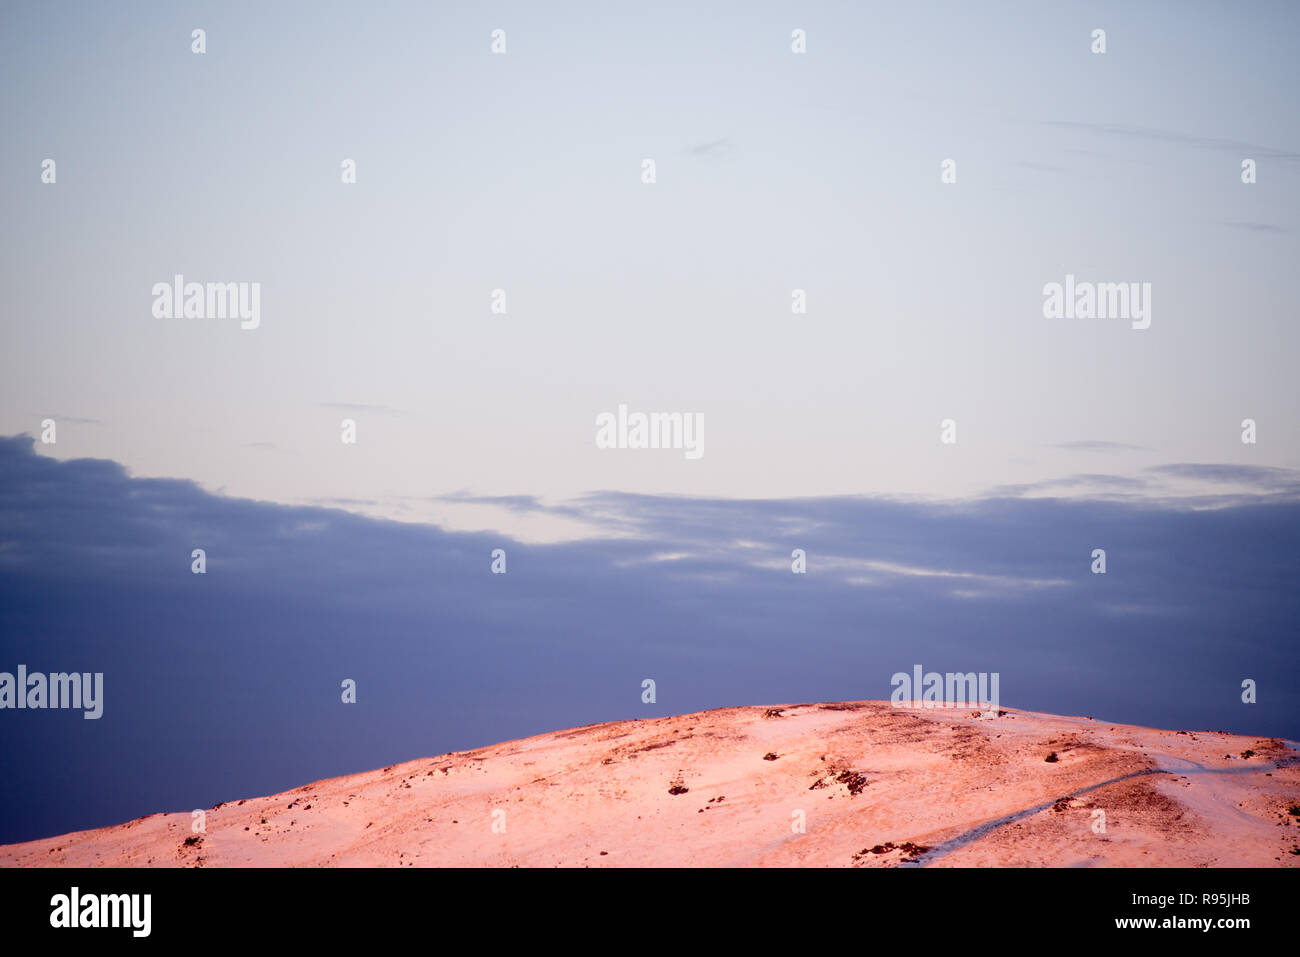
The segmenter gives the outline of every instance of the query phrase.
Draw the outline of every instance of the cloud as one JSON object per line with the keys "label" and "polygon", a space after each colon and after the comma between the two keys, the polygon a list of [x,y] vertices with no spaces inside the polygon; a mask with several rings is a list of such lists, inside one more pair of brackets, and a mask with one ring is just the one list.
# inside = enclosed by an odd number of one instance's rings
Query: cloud
{"label": "cloud", "polygon": [[1273,224],[1247,221],[1213,221],[1209,224],[1259,233],[1286,234],[1291,232],[1287,229]]}
{"label": "cloud", "polygon": [[1040,125],[1095,133],[1113,137],[1147,140],[1204,149],[1233,152],[1246,156],[1261,157],[1291,161],[1300,159],[1300,152],[1248,143],[1230,139],[1182,133],[1148,127],[1114,124],[1102,124],[1068,121],[1040,121]]}
{"label": "cloud", "polygon": [[1084,440],[1061,443],[1057,443],[1052,447],[1080,451],[1098,451],[1103,452],[1137,450],[1148,450],[1143,446],[1117,442],[1093,440]]}
{"label": "cloud", "polygon": [[425,497],[424,501],[442,504],[476,506],[504,509],[509,512],[521,515],[546,515],[562,518],[575,519],[582,522],[589,522],[592,517],[590,509],[579,504],[550,504],[533,495],[516,495],[494,496],[475,495],[463,490],[458,492],[444,495]]}
{"label": "cloud", "polygon": [[1145,492],[1151,488],[1151,483],[1143,479],[1135,477],[1084,473],[1030,483],[1004,485],[993,488],[989,494],[995,497],[1018,497],[1033,493],[1064,489],[1079,489],[1093,494],[1121,492]]}
{"label": "cloud", "polygon": [[1016,161],[1011,164],[1012,166],[1046,172],[1064,172],[1066,168],[1056,165],[1032,161]]}
{"label": "cloud", "polygon": [[1300,470],[1286,468],[1221,464],[1175,463],[1150,467],[1144,471],[1162,476],[1221,484],[1230,484],[1249,487],[1274,492],[1300,492]]}
{"label": "cloud", "polygon": [[[1056,490],[1080,490],[1094,496],[1117,497],[1151,507],[1201,508],[1248,504],[1268,500],[1290,500],[1300,497],[1300,470],[1284,468],[1226,464],[1171,463],[1144,468],[1139,476],[1082,473],[1029,483],[996,486],[987,494],[991,497],[1019,497]],[[1216,494],[1198,494],[1187,491],[1187,482],[1233,487]],[[1060,447],[1092,448],[1094,443],[1068,443]],[[1095,443],[1098,447],[1109,447],[1112,443]],[[1140,448],[1135,446],[1116,446],[1121,449]]]}
{"label": "cloud", "polygon": [[49,414],[41,417],[47,417],[53,419],[58,423],[68,423],[78,425],[101,425],[105,424],[102,420],[95,418],[80,417],[60,414]]}
{"label": "cloud", "polygon": [[496,496],[477,496],[465,491],[444,495],[427,497],[428,501],[453,504],[462,504],[483,505],[501,507],[520,512],[548,511],[547,506],[543,505],[538,497],[530,495]]}
{"label": "cloud", "polygon": [[398,416],[410,416],[409,412],[383,405],[373,404],[347,403],[318,403],[319,407],[355,413],[367,413]]}
{"label": "cloud", "polygon": [[[888,697],[890,675],[918,663],[936,670],[997,671],[1007,705],[1166,727],[1211,727],[1300,738],[1300,653],[1292,637],[1299,615],[1300,493],[1273,494],[1291,483],[1291,471],[1176,464],[1170,474],[1253,480],[1270,494],[1220,497],[1212,510],[1162,502],[998,497],[949,504],[856,497],[744,500],[596,493],[562,506],[624,533],[619,537],[532,546],[502,533],[462,533],[319,507],[282,505],[211,495],[191,481],[132,477],[113,461],[46,459],[30,437],[0,438],[0,670],[103,671],[105,709],[97,723],[64,713],[6,713],[0,721],[0,753],[23,771],[0,790],[0,841],[11,841],[281,790],[320,778],[571,726],[739,704]],[[1240,677],[1267,678],[1270,692],[1248,710],[1238,701]],[[112,787],[60,788],[66,767]],[[518,509],[549,508],[528,495],[488,499]],[[1090,574],[1091,551],[1107,549],[1108,575]],[[344,678],[357,681],[357,705],[340,703]],[[644,678],[657,682],[658,704],[639,701]],[[194,548],[206,551],[207,574],[190,573]],[[507,551],[507,575],[490,571],[495,548]],[[807,574],[791,574],[791,552],[806,551]]]}
{"label": "cloud", "polygon": [[686,146],[685,151],[688,155],[700,158],[727,155],[734,152],[734,145],[728,136],[719,139]]}

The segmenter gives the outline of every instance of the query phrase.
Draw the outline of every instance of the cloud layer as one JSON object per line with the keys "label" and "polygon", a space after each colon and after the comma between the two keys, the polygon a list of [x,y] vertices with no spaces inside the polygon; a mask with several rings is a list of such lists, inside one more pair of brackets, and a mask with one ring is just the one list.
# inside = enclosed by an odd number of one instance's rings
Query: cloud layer
{"label": "cloud layer", "polygon": [[[1263,494],[1195,508],[1148,502],[1007,498],[948,504],[853,498],[745,502],[601,493],[565,506],[617,533],[615,537],[542,546],[361,517],[329,508],[283,506],[216,496],[187,481],[133,478],[112,461],[48,459],[21,437],[0,439],[0,670],[104,672],[104,717],[90,722],[71,712],[0,711],[0,744],[10,770],[0,802],[0,842],[101,825],[160,810],[186,810],[408,759],[586,723],[742,704],[889,697],[891,675],[918,662],[928,669],[1000,672],[1003,704],[1133,723],[1300,737],[1300,656],[1295,645],[1300,506],[1291,483],[1268,469],[1254,476]],[[1239,703],[1242,678],[1259,681],[1259,704]],[[1107,549],[1108,575],[1090,574],[1090,553]],[[492,549],[507,550],[508,574],[490,574]],[[193,548],[206,549],[207,575],[190,574]],[[357,704],[340,703],[340,681],[357,680]],[[791,574],[791,550],[807,551],[808,574]],[[642,679],[657,681],[657,704],[640,703]]]}

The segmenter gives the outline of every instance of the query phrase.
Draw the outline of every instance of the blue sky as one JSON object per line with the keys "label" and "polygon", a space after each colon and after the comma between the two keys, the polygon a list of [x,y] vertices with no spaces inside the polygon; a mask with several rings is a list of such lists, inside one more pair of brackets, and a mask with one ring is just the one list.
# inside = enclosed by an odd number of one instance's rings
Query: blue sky
{"label": "blue sky", "polygon": [[[0,726],[5,763],[28,771],[0,796],[0,842],[217,802],[424,755],[585,723],[746,703],[887,697],[898,669],[999,671],[1004,704],[1137,723],[1299,737],[1296,581],[1300,462],[1295,265],[1300,259],[1300,129],[1293,62],[1300,8],[1286,3],[748,4],[466,4],[46,3],[0,13],[0,285],[0,669],[105,671],[105,717],[5,711]],[[596,417],[619,407],[704,415],[706,453],[596,448]],[[191,281],[260,283],[260,325],[154,316],[152,287],[179,273]],[[1043,288],[1065,279],[1152,284],[1152,323],[1043,317]],[[1264,680],[1256,706],[1239,702],[1245,677]],[[192,548],[208,549],[209,574],[190,575]],[[359,681],[357,706],[338,702],[343,677]],[[808,550],[809,574],[790,575],[791,549]],[[508,549],[508,575],[488,572],[495,547]],[[640,704],[642,678],[658,680],[657,705]],[[1095,547],[1108,551],[1107,575],[1088,572]],[[340,442],[341,419],[356,420],[357,443]],[[490,312],[493,289],[507,292],[507,314]],[[808,313],[791,313],[793,289],[806,290]],[[807,31],[807,53],[791,53],[793,29]],[[507,53],[491,53],[492,30],[506,31]]]}

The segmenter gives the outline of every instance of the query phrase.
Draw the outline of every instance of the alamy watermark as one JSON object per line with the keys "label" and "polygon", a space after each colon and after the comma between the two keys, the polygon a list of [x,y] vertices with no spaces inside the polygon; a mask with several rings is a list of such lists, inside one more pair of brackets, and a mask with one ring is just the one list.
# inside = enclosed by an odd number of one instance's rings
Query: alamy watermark
{"label": "alamy watermark", "polygon": [[704,454],[703,442],[704,418],[703,413],[629,412],[627,404],[619,404],[617,413],[603,412],[596,416],[596,446],[601,449],[681,449],[688,460],[699,460]]}
{"label": "alamy watermark", "polygon": [[0,709],[83,709],[85,719],[99,719],[103,712],[103,673],[52,673],[48,675],[41,673],[28,673],[25,664],[17,666],[17,674],[0,671]]}
{"label": "alamy watermark", "polygon": [[56,894],[50,898],[51,913],[49,921],[52,928],[129,928],[135,938],[149,937],[151,930],[151,893],[115,894],[83,894],[77,886],[73,886],[68,894]]}
{"label": "alamy watermark", "polygon": [[171,282],[158,282],[153,285],[151,293],[154,297],[152,313],[155,318],[240,319],[240,328],[246,330],[258,329],[260,322],[260,282],[185,282],[183,275],[175,274]]}
{"label": "alamy watermark", "polygon": [[1048,318],[1113,319],[1131,320],[1132,329],[1146,330],[1151,324],[1151,282],[1077,282],[1073,274],[1067,274],[1064,283],[1050,282],[1043,286],[1043,316]]}
{"label": "alamy watermark", "polygon": [[923,673],[922,665],[916,664],[911,674],[900,672],[891,676],[891,705],[900,708],[964,708],[979,709],[986,717],[996,717],[999,709],[999,673]]}

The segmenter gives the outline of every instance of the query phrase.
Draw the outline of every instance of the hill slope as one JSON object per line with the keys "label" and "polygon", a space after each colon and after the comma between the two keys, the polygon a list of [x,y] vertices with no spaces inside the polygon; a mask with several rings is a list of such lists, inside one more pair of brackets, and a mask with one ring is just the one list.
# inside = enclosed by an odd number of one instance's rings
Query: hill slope
{"label": "hill slope", "polygon": [[1288,812],[1300,802],[1300,759],[1286,743],[1210,732],[1165,731],[1007,709],[994,720],[967,711],[894,709],[882,702],[731,708],[667,718],[605,723],[317,782],[288,792],[219,805],[206,812],[206,834],[192,834],[190,813],[153,815],[120,825],[0,848],[2,866],[615,866],[648,865],[801,866],[1300,866],[1300,818]]}

